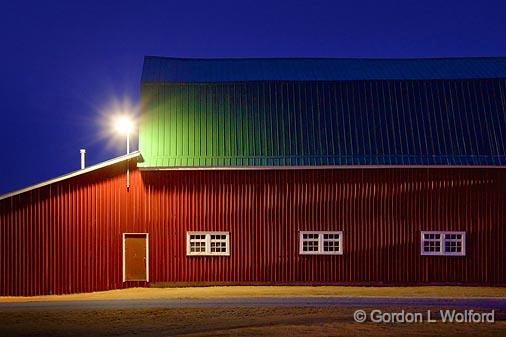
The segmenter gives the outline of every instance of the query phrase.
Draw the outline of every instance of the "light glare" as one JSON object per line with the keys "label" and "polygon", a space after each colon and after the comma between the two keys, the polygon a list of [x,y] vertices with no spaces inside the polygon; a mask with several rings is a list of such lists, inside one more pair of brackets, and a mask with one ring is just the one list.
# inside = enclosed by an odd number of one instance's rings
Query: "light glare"
{"label": "light glare", "polygon": [[122,135],[130,135],[132,132],[134,128],[134,124],[132,120],[132,119],[127,116],[120,116],[115,119],[114,124],[114,130],[118,133]]}

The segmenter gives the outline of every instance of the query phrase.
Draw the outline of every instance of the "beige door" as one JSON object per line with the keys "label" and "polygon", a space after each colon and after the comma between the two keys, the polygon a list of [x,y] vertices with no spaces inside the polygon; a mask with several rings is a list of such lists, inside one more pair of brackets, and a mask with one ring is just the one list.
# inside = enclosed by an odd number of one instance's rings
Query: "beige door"
{"label": "beige door", "polygon": [[148,281],[147,268],[148,259],[147,252],[147,234],[124,234],[124,281]]}

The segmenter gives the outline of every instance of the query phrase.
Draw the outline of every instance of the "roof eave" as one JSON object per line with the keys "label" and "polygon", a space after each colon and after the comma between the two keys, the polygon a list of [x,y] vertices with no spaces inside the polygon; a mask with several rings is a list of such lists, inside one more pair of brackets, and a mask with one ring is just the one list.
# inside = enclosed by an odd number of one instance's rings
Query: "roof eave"
{"label": "roof eave", "polygon": [[275,166],[197,166],[137,166],[140,171],[213,171],[217,171],[221,170],[225,171],[232,170],[256,170],[260,171],[265,170],[326,170],[331,169],[335,170],[340,169],[354,169],[358,170],[363,169],[505,169],[506,166],[502,165],[438,165],[434,164],[418,165],[409,165],[392,164],[388,165],[299,165],[285,166],[281,165]]}
{"label": "roof eave", "polygon": [[44,181],[34,185],[28,186],[28,187],[13,191],[3,195],[0,195],[0,200],[2,200],[36,189],[59,182],[68,179],[88,173],[102,168],[122,162],[128,160],[140,157],[140,151],[136,151],[129,154],[118,157],[96,164],[83,169],[71,172],[49,180]]}

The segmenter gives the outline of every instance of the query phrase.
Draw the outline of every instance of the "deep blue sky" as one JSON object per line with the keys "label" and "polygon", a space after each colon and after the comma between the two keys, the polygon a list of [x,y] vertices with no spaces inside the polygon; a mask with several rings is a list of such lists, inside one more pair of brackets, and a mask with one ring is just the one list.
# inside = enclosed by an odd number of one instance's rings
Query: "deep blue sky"
{"label": "deep blue sky", "polygon": [[0,159],[0,194],[77,169],[79,165],[79,149],[84,146],[88,151],[88,163],[92,164],[122,154],[125,147],[103,136],[101,117],[116,101],[128,100],[134,104],[138,103],[140,74],[144,55],[191,57],[432,57],[459,56],[506,56],[506,1],[391,0],[317,1],[157,1],[98,1],[87,1],[11,1],[0,6],[0,140],[2,153]]}

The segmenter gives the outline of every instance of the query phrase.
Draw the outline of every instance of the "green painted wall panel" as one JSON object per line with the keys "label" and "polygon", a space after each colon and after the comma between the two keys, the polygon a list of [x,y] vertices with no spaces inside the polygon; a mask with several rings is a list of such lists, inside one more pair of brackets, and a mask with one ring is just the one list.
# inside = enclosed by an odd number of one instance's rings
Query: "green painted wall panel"
{"label": "green painted wall panel", "polygon": [[140,127],[139,146],[144,161],[138,165],[144,167],[298,166],[332,165],[435,164],[465,165],[506,163],[506,80],[481,80],[454,80],[420,81],[400,80],[327,82],[323,81],[268,81],[213,83],[146,83],[142,85],[142,114]]}

